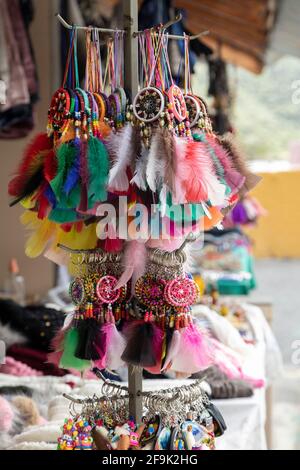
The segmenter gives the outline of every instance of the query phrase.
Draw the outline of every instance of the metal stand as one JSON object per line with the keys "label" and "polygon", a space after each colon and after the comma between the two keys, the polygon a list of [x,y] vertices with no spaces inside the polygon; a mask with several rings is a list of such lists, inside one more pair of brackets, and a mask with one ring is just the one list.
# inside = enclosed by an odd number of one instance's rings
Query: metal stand
{"label": "metal stand", "polygon": [[[138,4],[137,0],[123,0],[122,4],[123,8],[123,26],[127,33],[125,36],[125,89],[130,96],[133,97],[137,94],[138,90],[138,42],[133,36],[136,31],[138,31]],[[128,366],[128,377],[129,399],[129,410],[130,414],[137,424],[141,423],[142,415],[142,369],[131,366]]]}

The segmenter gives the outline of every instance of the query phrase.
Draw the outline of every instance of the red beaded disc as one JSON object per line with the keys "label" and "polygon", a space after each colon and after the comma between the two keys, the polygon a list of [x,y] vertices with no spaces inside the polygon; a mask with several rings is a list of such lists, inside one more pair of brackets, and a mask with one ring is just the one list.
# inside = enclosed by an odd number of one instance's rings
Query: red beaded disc
{"label": "red beaded disc", "polygon": [[119,299],[120,295],[120,289],[114,289],[118,281],[117,280],[114,276],[106,275],[99,279],[97,283],[96,290],[97,295],[100,301],[106,304],[111,304],[115,302]]}
{"label": "red beaded disc", "polygon": [[169,281],[165,287],[164,295],[167,302],[171,305],[178,307],[186,307],[192,305],[196,301],[197,295],[197,289],[194,281],[188,278],[179,278]]}

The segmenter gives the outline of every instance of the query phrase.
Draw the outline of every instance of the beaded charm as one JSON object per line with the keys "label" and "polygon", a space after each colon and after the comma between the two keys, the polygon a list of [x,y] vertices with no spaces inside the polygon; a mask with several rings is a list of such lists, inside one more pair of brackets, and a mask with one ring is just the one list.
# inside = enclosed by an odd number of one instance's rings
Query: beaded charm
{"label": "beaded charm", "polygon": [[69,288],[69,294],[74,304],[78,306],[78,305],[82,304],[85,298],[85,290],[84,283],[82,279],[77,277],[72,281],[71,282]]}
{"label": "beaded charm", "polygon": [[168,282],[165,288],[164,293],[165,298],[168,303],[176,307],[187,307],[193,304],[197,297],[197,289],[194,281],[186,277],[187,278],[176,278],[173,280]]}
{"label": "beaded charm", "polygon": [[120,289],[115,289],[115,287],[118,281],[117,280],[114,276],[106,275],[99,279],[99,280],[96,286],[96,291],[98,298],[102,303],[107,304],[111,304],[115,302],[119,299],[121,293]]}
{"label": "beaded charm", "polygon": [[164,306],[165,302],[164,296],[165,284],[165,280],[157,280],[147,275],[140,278],[137,282],[135,286],[135,295],[139,302],[148,307],[154,309]]}

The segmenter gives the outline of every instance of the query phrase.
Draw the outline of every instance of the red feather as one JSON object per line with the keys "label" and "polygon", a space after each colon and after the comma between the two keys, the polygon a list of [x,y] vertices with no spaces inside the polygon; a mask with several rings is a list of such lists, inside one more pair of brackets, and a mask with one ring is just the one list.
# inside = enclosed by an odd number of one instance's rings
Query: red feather
{"label": "red feather", "polygon": [[34,174],[41,165],[46,155],[52,148],[52,142],[50,138],[44,133],[39,133],[28,146],[25,151],[21,162],[18,167],[16,172],[16,176],[11,180],[8,187],[8,191],[11,196],[18,197],[22,195],[28,181]]}
{"label": "red feather", "polygon": [[57,170],[57,160],[53,149],[51,149],[49,153],[46,155],[44,163],[44,178],[50,183],[51,180],[56,176]]}

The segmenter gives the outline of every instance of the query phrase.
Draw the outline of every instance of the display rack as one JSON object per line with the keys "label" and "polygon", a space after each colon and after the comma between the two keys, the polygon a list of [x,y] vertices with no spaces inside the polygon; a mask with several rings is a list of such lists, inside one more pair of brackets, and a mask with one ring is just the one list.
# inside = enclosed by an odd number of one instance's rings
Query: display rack
{"label": "display rack", "polygon": [[[137,39],[141,31],[138,30],[138,0],[122,0],[123,29],[94,28],[100,32],[107,33],[123,32],[125,40],[124,61],[125,69],[124,71],[125,75],[124,79],[125,89],[129,96],[133,97],[138,93],[138,43]],[[130,416],[134,419],[137,424],[141,424],[143,405],[143,392],[142,369],[134,366],[128,365],[128,384],[129,412]],[[56,16],[59,22],[67,29],[71,29],[75,26],[78,30],[89,30],[90,26],[70,25],[58,12]],[[178,16],[164,24],[158,26],[160,31],[164,31],[174,24],[178,22],[183,18],[180,13]],[[204,31],[189,37],[189,40],[194,40],[209,33],[209,31]],[[168,34],[168,39],[183,40],[186,36]]]}

